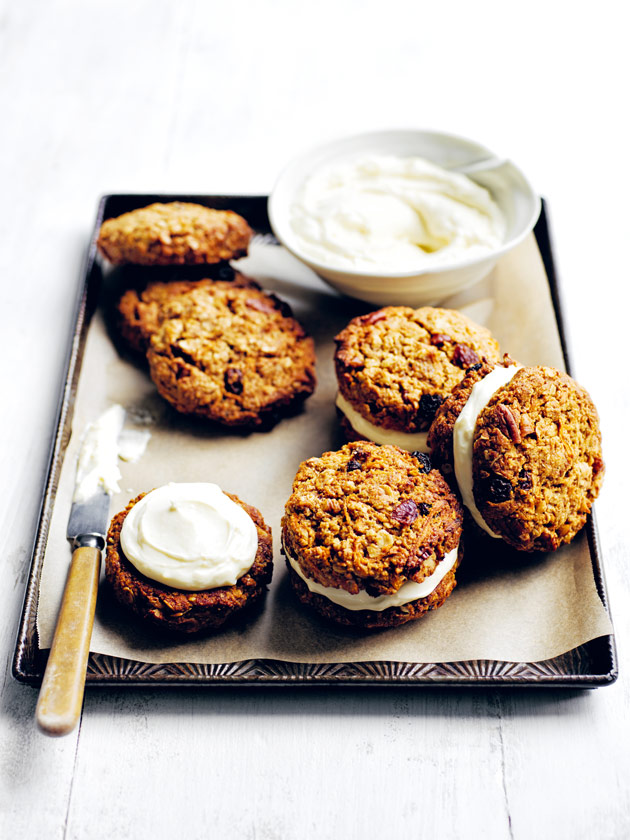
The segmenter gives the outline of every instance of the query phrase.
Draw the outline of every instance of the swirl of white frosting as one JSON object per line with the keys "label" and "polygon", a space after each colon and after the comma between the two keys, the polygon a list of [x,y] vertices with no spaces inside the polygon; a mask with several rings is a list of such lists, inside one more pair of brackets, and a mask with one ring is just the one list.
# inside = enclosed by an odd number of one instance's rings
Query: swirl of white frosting
{"label": "swirl of white frosting", "polygon": [[256,526],[247,513],[212,483],[170,483],[148,493],[127,513],[121,532],[121,546],[126,558],[143,574],[151,579],[175,588],[191,591],[210,589],[234,584],[251,566],[255,558],[258,542]]}
{"label": "swirl of white frosting", "polygon": [[401,271],[408,272],[430,268],[458,259],[486,254],[503,243],[506,229],[505,217],[488,191],[463,174],[447,170],[423,158],[370,154],[354,159],[323,166],[308,177],[298,192],[291,208],[290,224],[303,252],[320,263],[342,269]]}

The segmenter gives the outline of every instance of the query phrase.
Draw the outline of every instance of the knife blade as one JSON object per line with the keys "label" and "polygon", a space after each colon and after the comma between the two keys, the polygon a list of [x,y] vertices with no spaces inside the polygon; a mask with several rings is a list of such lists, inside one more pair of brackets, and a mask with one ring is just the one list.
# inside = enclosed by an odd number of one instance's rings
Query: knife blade
{"label": "knife blade", "polygon": [[109,515],[110,494],[102,489],[83,502],[76,502],[72,503],[67,529],[67,538],[73,549],[87,545],[91,545],[104,548]]}
{"label": "knife blade", "polygon": [[68,734],[78,722],[82,707],[89,649],[95,611],[102,553],[105,543],[109,520],[109,508],[111,493],[118,489],[118,441],[124,420],[124,411],[121,406],[113,406],[89,426],[80,450],[74,495],[67,528],[67,538],[72,549],[72,556],[56,627],[36,709],[36,720],[43,733],[56,736]]}

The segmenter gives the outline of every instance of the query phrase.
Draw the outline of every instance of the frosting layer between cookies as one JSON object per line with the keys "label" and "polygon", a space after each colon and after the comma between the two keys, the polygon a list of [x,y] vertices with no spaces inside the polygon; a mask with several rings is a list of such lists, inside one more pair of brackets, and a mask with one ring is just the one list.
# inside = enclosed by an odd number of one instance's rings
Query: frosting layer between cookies
{"label": "frosting layer between cookies", "polygon": [[510,382],[519,369],[517,365],[506,367],[497,367],[474,385],[470,395],[453,427],[453,453],[455,474],[463,502],[470,512],[476,522],[486,533],[495,538],[501,538],[485,522],[475,502],[473,488],[473,443],[475,429],[478,417],[499,389]]}
{"label": "frosting layer between cookies", "polygon": [[399,607],[411,602],[430,595],[454,566],[457,560],[459,546],[448,553],[438,565],[435,571],[421,582],[409,581],[405,582],[397,592],[385,595],[371,596],[365,590],[354,594],[340,588],[324,586],[305,576],[297,562],[284,547],[285,554],[292,568],[306,584],[310,591],[323,596],[332,602],[348,610],[357,611],[363,610],[382,611],[392,607]]}
{"label": "frosting layer between cookies", "polygon": [[255,559],[258,543],[257,531],[253,521],[243,509],[222,492],[217,485],[209,483],[171,483],[149,493],[131,508],[124,522],[121,534],[121,547],[127,559],[146,577],[172,587],[188,591],[204,590],[234,584],[251,566]]}
{"label": "frosting layer between cookies", "polygon": [[355,432],[365,438],[378,444],[395,445],[410,451],[429,452],[427,441],[428,432],[406,433],[398,430],[381,428],[373,424],[357,412],[353,407],[339,392],[336,398],[336,405],[345,416]]}

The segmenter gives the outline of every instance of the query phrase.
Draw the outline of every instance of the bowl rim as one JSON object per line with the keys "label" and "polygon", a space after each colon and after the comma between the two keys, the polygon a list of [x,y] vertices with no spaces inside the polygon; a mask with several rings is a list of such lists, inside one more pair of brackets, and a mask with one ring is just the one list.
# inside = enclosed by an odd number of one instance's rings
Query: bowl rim
{"label": "bowl rim", "polygon": [[528,219],[522,230],[498,247],[474,257],[461,257],[450,262],[408,271],[395,271],[376,268],[372,271],[353,269],[339,267],[319,261],[304,254],[291,240],[291,233],[286,238],[281,224],[278,226],[278,216],[276,211],[278,190],[294,168],[313,155],[324,153],[329,149],[333,150],[341,144],[351,144],[357,140],[404,134],[413,135],[424,135],[458,141],[475,146],[485,151],[491,156],[499,156],[484,144],[463,135],[430,129],[400,128],[377,130],[342,136],[313,146],[290,160],[282,169],[277,177],[268,199],[268,216],[273,233],[285,248],[297,258],[318,273],[333,272],[337,276],[349,279],[376,277],[386,279],[407,279],[429,275],[438,275],[462,268],[475,266],[487,261],[495,261],[522,242],[532,231],[541,213],[541,199],[521,169],[508,157],[501,156],[504,164],[512,167],[520,177],[524,184],[531,200],[532,210]]}

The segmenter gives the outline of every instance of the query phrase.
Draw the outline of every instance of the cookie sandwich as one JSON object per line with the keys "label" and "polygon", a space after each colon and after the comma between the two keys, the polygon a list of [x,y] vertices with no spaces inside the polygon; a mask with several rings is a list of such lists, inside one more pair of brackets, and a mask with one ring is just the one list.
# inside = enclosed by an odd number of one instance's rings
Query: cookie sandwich
{"label": "cookie sandwich", "polygon": [[245,428],[267,427],[295,409],[313,392],[316,383],[314,342],[294,318],[288,305],[276,297],[256,288],[217,281],[211,288],[195,289],[179,297],[164,308],[159,328],[151,335],[147,356],[151,376],[160,394],[179,412],[204,417],[227,426]]}
{"label": "cookie sandwich", "polygon": [[165,203],[157,203],[125,213],[118,217],[105,220],[100,228],[97,245],[100,252],[111,264],[118,265],[127,263],[150,266],[183,265],[195,265],[235,259],[246,254],[253,233],[245,219],[232,211],[209,208],[198,204],[182,202]]}
{"label": "cookie sandwich", "polygon": [[262,599],[272,575],[272,533],[258,510],[211,483],[172,483],[138,496],[113,518],[107,535],[106,580],[118,601],[138,617],[154,626],[179,633],[194,633],[217,628]]}
{"label": "cookie sandwich", "polygon": [[484,359],[494,362],[500,360],[499,346],[488,330],[476,324],[457,311],[427,307],[416,309],[398,306],[385,308],[353,319],[336,338],[335,368],[338,382],[337,407],[345,434],[349,440],[366,439],[382,444],[393,444],[409,450],[428,451],[427,432],[438,408],[455,385],[460,382],[468,368]]}
{"label": "cookie sandwich", "polygon": [[601,487],[604,471],[599,423],[596,409],[587,391],[566,374],[549,367],[522,367],[506,357],[500,365],[481,364],[471,369],[438,411],[429,434],[433,462],[458,486],[464,503],[477,525],[491,537],[501,538],[516,549],[527,551],[549,551],[571,541],[583,526]]}
{"label": "cookie sandwich", "polygon": [[461,542],[463,511],[455,494],[423,453],[416,457],[397,447],[364,441],[347,443],[343,448],[303,462],[297,472],[282,522],[282,542],[292,588],[300,601],[323,617],[338,624],[363,628],[385,628],[403,624],[441,606],[455,588],[455,573],[463,552]]}

